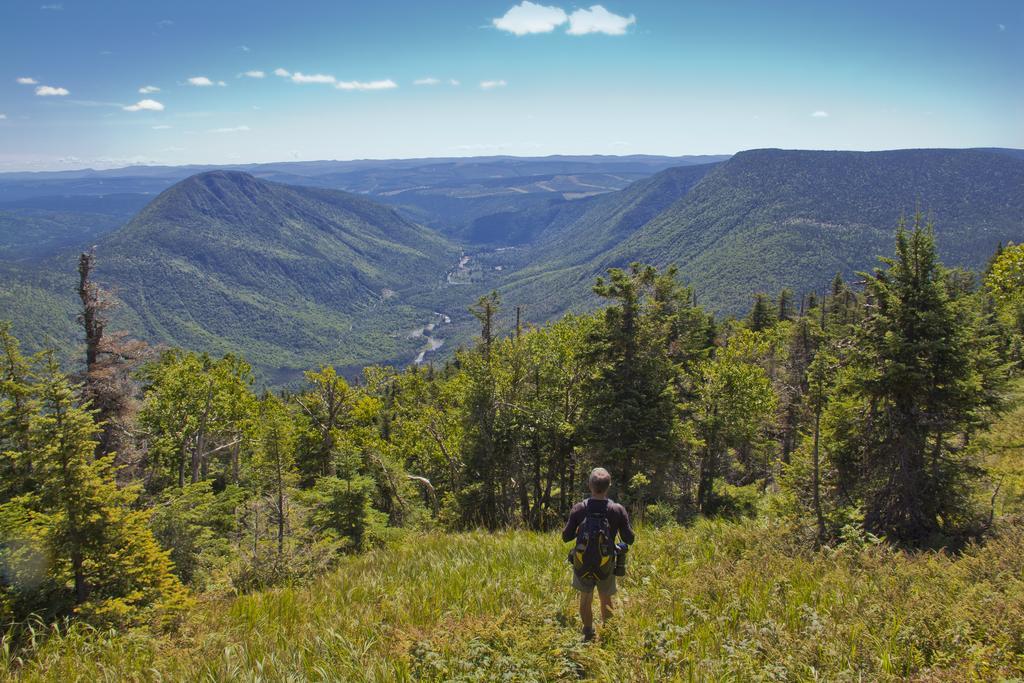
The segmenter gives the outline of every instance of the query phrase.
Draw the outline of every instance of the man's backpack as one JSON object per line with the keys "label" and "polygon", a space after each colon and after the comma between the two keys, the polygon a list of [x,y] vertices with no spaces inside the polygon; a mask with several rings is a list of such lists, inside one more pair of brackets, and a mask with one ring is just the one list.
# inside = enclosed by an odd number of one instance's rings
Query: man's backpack
{"label": "man's backpack", "polygon": [[607,506],[593,505],[589,498],[586,504],[586,516],[577,531],[577,543],[570,556],[574,571],[579,578],[596,582],[605,579],[612,574],[615,563],[614,541],[607,515]]}

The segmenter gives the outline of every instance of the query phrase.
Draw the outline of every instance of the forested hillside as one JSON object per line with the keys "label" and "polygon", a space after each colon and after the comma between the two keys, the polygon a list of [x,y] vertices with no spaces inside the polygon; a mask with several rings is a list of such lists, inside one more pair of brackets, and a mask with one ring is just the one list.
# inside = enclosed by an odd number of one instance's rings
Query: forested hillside
{"label": "forested hillside", "polygon": [[716,308],[735,310],[736,303],[756,290],[775,291],[786,285],[800,291],[819,290],[830,276],[840,271],[847,278],[871,265],[871,255],[884,252],[890,237],[893,218],[920,210],[933,220],[941,256],[949,264],[978,269],[999,244],[1023,239],[1024,228],[1024,161],[1001,154],[969,150],[912,150],[872,153],[757,150],[739,154],[716,170],[682,205],[650,222],[601,262],[613,264],[633,260],[678,264],[706,303]]}
{"label": "forested hillside", "polygon": [[[799,297],[821,294],[836,273],[851,281],[887,248],[893,222],[920,209],[933,222],[941,256],[949,266],[978,269],[999,244],[1024,240],[1024,159],[1008,150],[936,150],[865,152],[754,150],[706,165],[663,157],[427,160],[257,165],[252,172],[300,184],[282,185],[234,171],[207,172],[179,182],[120,229],[116,228],[143,194],[22,198],[0,207],[0,272],[9,286],[0,289],[0,303],[31,348],[53,347],[69,358],[74,352],[74,259],[79,250],[98,244],[98,278],[124,299],[114,324],[150,341],[217,353],[240,352],[254,363],[261,382],[282,385],[298,378],[304,367],[324,360],[353,376],[364,364],[444,357],[471,341],[475,323],[465,311],[480,295],[497,290],[522,319],[539,325],[569,312],[590,312],[601,302],[590,289],[595,278],[636,261],[677,269],[700,303],[720,315],[743,315],[757,294],[789,288]],[[42,191],[52,183],[68,183],[72,192],[93,192],[128,180],[104,173],[79,177],[8,179],[12,192]],[[585,194],[566,186],[601,175],[618,178]],[[130,182],[163,182],[182,169],[150,169]],[[359,197],[309,185],[352,187],[368,194]]]}
{"label": "forested hillside", "polygon": [[[701,182],[666,185],[656,176],[619,193],[598,198],[601,208],[562,228],[529,257],[530,265],[509,274],[501,288],[511,299],[536,305],[541,316],[578,306],[586,296],[587,283],[610,267],[624,267],[634,261],[677,266],[683,279],[693,286],[701,302],[720,312],[739,314],[755,293],[789,287],[799,292],[820,291],[837,271],[848,279],[872,265],[874,254],[884,252],[894,219],[921,210],[933,219],[942,257],[951,265],[979,268],[997,244],[1024,240],[1024,159],[996,150],[935,150],[847,152],[756,150],[742,152],[702,174],[698,167],[678,171],[697,174]],[[644,207],[641,221],[620,222],[619,215],[635,206]]]}
{"label": "forested hillside", "polygon": [[[405,296],[411,289],[440,287],[446,270],[457,260],[459,251],[434,233],[408,221],[390,209],[356,196],[335,191],[277,185],[237,172],[211,172],[194,176],[163,192],[125,226],[100,241],[98,278],[113,289],[121,302],[119,323],[149,341],[219,352],[245,353],[266,371],[297,372],[316,357],[331,357],[338,366],[413,355],[418,345],[407,332],[432,314],[409,305]],[[58,283],[69,280],[74,264],[67,258],[49,262]],[[64,317],[71,318],[72,299],[65,296]]]}
{"label": "forested hillside", "polygon": [[[762,296],[742,321],[719,319],[696,302],[675,271],[637,265],[596,280],[597,312],[497,333],[516,314],[493,293],[473,304],[478,339],[443,366],[367,368],[358,384],[347,382],[328,365],[307,371],[302,387],[280,393],[254,391],[251,367],[240,357],[156,349],[108,331],[108,297],[92,279],[93,255],[81,256],[79,293],[86,371],[72,380],[47,353],[27,356],[4,326],[0,391],[0,530],[8,541],[0,547],[5,672],[51,680],[76,672],[182,678],[266,676],[331,678],[358,671],[373,679],[607,678],[615,666],[626,680],[695,675],[745,677],[768,668],[799,677],[1020,677],[1020,545],[1020,369],[1024,354],[1024,245],[1001,248],[978,275],[945,268],[938,259],[934,232],[920,215],[896,230],[894,248],[859,285],[835,277],[824,297]],[[612,471],[614,495],[642,526],[617,619],[603,629],[597,649],[582,649],[566,603],[568,568],[554,538],[505,529],[558,529],[596,464]],[[194,201],[208,203],[251,187],[252,179],[200,178]]]}

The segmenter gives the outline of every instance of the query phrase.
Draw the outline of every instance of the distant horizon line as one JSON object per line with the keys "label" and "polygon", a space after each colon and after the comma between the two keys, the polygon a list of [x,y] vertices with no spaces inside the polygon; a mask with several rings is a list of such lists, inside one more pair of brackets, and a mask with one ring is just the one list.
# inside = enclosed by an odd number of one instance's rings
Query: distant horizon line
{"label": "distant horizon line", "polygon": [[72,168],[32,169],[14,169],[0,171],[0,176],[62,174],[89,172],[102,173],[135,169],[177,169],[200,168],[212,169],[301,164],[416,162],[425,161],[464,161],[478,159],[504,159],[537,160],[598,158],[605,159],[668,159],[729,158],[741,153],[765,150],[814,152],[837,152],[872,153],[923,150],[1004,150],[1024,152],[1024,148],[990,145],[963,147],[918,147],[870,149],[757,147],[739,150],[730,153],[682,154],[635,153],[631,154],[564,154],[556,153],[545,155],[492,154],[408,157],[365,157],[346,159],[314,159],[216,163],[142,163],[105,167],[84,166]]}

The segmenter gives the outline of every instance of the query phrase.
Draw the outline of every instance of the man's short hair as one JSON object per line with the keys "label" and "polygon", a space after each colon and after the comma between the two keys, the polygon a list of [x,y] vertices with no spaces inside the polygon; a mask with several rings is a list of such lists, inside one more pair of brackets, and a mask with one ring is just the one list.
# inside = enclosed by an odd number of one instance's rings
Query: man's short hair
{"label": "man's short hair", "polygon": [[593,493],[605,493],[609,489],[611,482],[611,475],[606,469],[598,467],[592,470],[589,476],[588,483],[589,487]]}

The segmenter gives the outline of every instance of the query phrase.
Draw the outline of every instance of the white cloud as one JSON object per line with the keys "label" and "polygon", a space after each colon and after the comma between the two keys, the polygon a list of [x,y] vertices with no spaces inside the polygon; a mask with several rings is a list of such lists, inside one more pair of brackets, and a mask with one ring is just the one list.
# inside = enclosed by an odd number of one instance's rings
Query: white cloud
{"label": "white cloud", "polygon": [[154,130],[167,130],[172,128],[172,125],[163,124],[159,125],[152,126],[153,131]]}
{"label": "white cloud", "polygon": [[1006,28],[1005,24],[999,23],[1001,24],[997,24],[997,27],[1000,32],[1004,32],[1006,29]]}
{"label": "white cloud", "polygon": [[35,92],[36,96],[65,96],[69,95],[69,91],[62,87],[54,87],[46,85],[36,87]]}
{"label": "white cloud", "polygon": [[0,113],[0,120],[5,120],[7,119],[7,115],[3,113]]}
{"label": "white cloud", "polygon": [[278,68],[273,71],[274,75],[281,77],[288,77],[291,75],[290,72],[282,68]]}
{"label": "white cloud", "polygon": [[209,78],[205,76],[198,76],[194,77],[191,77],[186,80],[189,85],[200,87],[206,87],[213,86],[214,82]]}
{"label": "white cloud", "polygon": [[545,6],[524,0],[520,4],[511,8],[501,17],[492,19],[492,24],[495,28],[512,33],[518,36],[536,33],[548,33],[566,22],[569,18],[563,9],[553,6]]}
{"label": "white cloud", "polygon": [[425,86],[430,86],[437,85],[441,82],[439,79],[432,77],[426,77],[414,81],[414,85]]}
{"label": "white cloud", "polygon": [[241,45],[240,48],[242,51],[247,53],[251,51],[251,50],[248,46],[244,45]]}
{"label": "white cloud", "polygon": [[827,112],[822,110],[818,110],[811,113],[811,117],[816,118],[827,118],[830,114]]}
{"label": "white cloud", "polygon": [[58,3],[56,4],[45,4],[40,7],[41,10],[58,11],[63,10],[63,5]]}
{"label": "white cloud", "polygon": [[379,80],[366,82],[356,81],[341,81],[336,83],[335,87],[342,90],[359,90],[363,91],[372,90],[381,90],[397,88],[397,84],[391,79]]}
{"label": "white cloud", "polygon": [[493,89],[499,87],[503,87],[507,85],[507,82],[504,80],[485,80],[480,83],[480,87],[483,89]]}
{"label": "white cloud", "polygon": [[261,70],[250,70],[245,72],[240,75],[249,78],[261,79],[265,77],[265,72]]}
{"label": "white cloud", "polygon": [[216,133],[227,133],[242,132],[246,132],[251,130],[248,126],[244,125],[239,126],[212,129],[207,132]]}
{"label": "white cloud", "polygon": [[455,79],[450,79],[448,83],[452,86],[458,86],[461,84],[459,80]]}
{"label": "white cloud", "polygon": [[296,83],[307,84],[305,83],[324,84],[332,84],[336,82],[334,75],[322,74],[304,74],[300,72],[296,72],[291,75],[291,80]]}
{"label": "white cloud", "polygon": [[628,27],[636,23],[636,18],[632,14],[628,17],[621,16],[610,12],[601,5],[594,5],[587,9],[577,9],[568,17],[569,27],[566,32],[571,35],[584,35],[592,33],[601,33],[609,35],[622,35],[626,33]]}
{"label": "white cloud", "polygon": [[147,85],[139,88],[138,92],[141,94],[150,94],[160,92],[160,88],[155,86]]}
{"label": "white cloud", "polygon": [[131,112],[144,111],[163,111],[165,107],[162,103],[152,99],[143,99],[135,104],[123,107],[123,110]]}
{"label": "white cloud", "polygon": [[33,78],[29,77],[20,77],[16,79],[17,84],[28,85],[35,85],[39,82]]}

